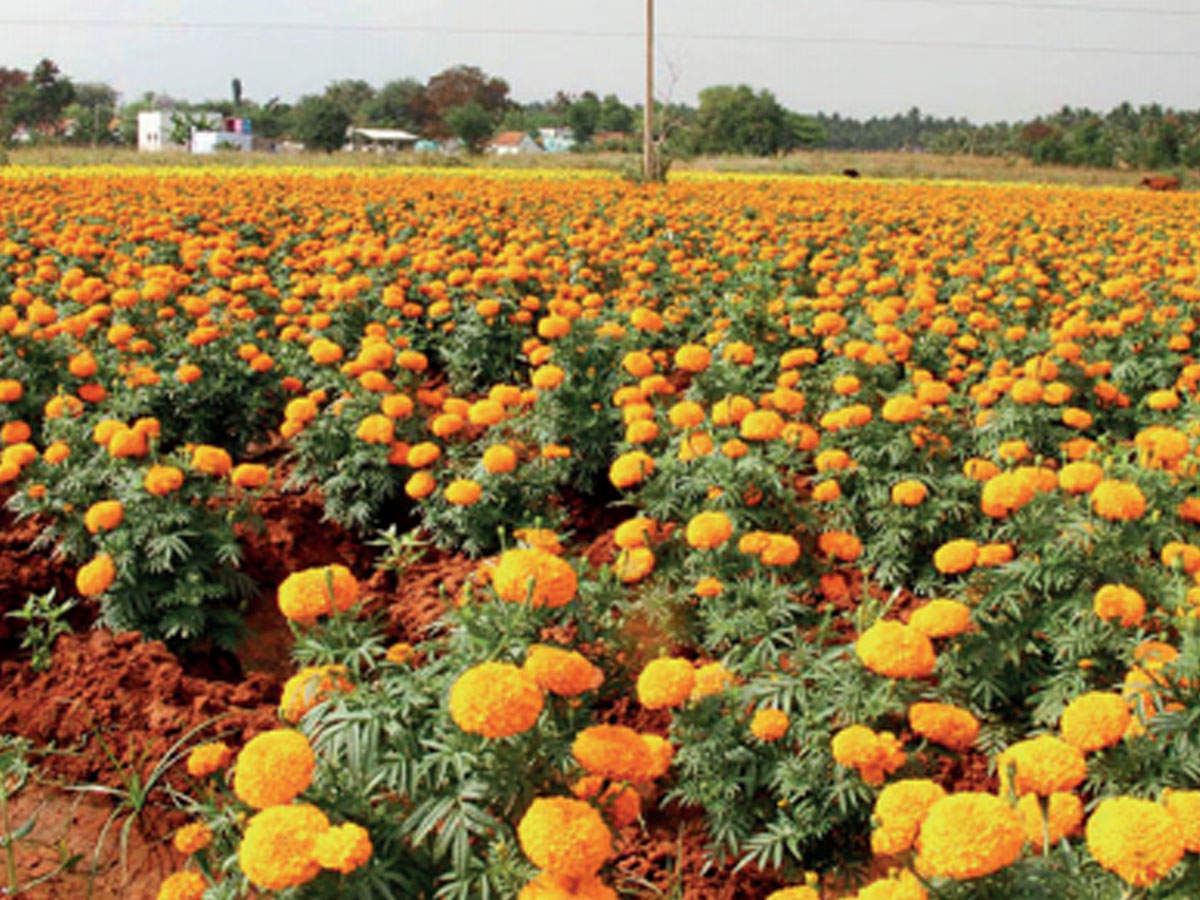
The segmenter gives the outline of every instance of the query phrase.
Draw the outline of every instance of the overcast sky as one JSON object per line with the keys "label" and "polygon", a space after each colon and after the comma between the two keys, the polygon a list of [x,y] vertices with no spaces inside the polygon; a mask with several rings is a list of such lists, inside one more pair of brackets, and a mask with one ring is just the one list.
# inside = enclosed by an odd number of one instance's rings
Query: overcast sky
{"label": "overcast sky", "polygon": [[[966,116],[976,121],[1025,118],[1067,105],[1106,109],[1124,100],[1200,108],[1200,1],[1186,0],[657,0],[659,95],[690,103],[707,84],[740,83],[769,88],[791,109],[864,116],[902,111],[915,104],[930,114]],[[28,69],[42,56],[52,57],[73,80],[106,80],[130,100],[150,89],[193,100],[228,96],[230,78],[239,76],[247,98],[292,100],[340,78],[362,78],[376,85],[397,77],[425,78],[450,65],[470,62],[507,79],[517,101],[547,98],[557,90],[614,92],[630,103],[641,94],[644,0],[252,0],[0,0],[0,64]]]}

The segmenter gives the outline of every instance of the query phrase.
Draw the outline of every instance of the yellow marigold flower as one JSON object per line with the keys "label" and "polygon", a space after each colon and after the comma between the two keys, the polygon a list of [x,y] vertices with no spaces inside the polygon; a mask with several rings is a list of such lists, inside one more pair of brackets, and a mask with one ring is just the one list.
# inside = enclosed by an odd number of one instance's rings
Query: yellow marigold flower
{"label": "yellow marigold flower", "polygon": [[454,683],[449,694],[449,709],[452,720],[464,731],[493,739],[509,737],[526,731],[534,726],[544,707],[544,697],[539,687],[530,676],[510,663],[486,662],[466,670]]}
{"label": "yellow marigold flower", "polygon": [[945,790],[935,782],[925,779],[904,779],[887,784],[881,791],[876,800],[873,817],[877,825],[871,836],[872,850],[876,855],[897,855],[908,850],[913,846],[922,823],[930,807],[936,802],[946,796]]}
{"label": "yellow marigold flower", "polygon": [[1002,473],[989,480],[984,484],[981,496],[981,510],[991,518],[1005,518],[1031,501],[1036,493],[1035,483],[1018,471]]}
{"label": "yellow marigold flower", "polygon": [[303,625],[311,625],[321,616],[349,610],[358,602],[360,591],[359,583],[346,567],[339,564],[332,564],[327,566],[310,568],[290,574],[278,587],[278,606],[286,618]]}
{"label": "yellow marigold flower", "polygon": [[169,876],[161,883],[157,896],[157,900],[202,900],[203,894],[207,890],[208,884],[200,873],[192,871],[180,871]]}
{"label": "yellow marigold flower", "polygon": [[1121,626],[1128,627],[1139,624],[1146,612],[1145,600],[1139,592],[1125,585],[1108,584],[1101,587],[1094,596],[1093,607],[1097,616],[1106,621],[1116,620]]}
{"label": "yellow marigold flower", "polygon": [[917,863],[918,871],[928,876],[966,880],[989,875],[1012,864],[1020,855],[1025,839],[1024,832],[1019,815],[1001,799],[993,795],[971,792],[962,792],[945,797],[932,805],[920,829],[917,844],[919,855]]}
{"label": "yellow marigold flower", "polygon": [[235,486],[246,489],[259,489],[269,483],[271,476],[270,469],[263,464],[243,463],[235,467],[231,474],[231,481]]}
{"label": "yellow marigold flower", "polygon": [[1079,748],[1051,735],[1042,735],[1037,737],[1014,743],[997,757],[997,768],[1000,777],[1001,795],[1007,795],[1011,777],[1013,790],[1019,795],[1034,793],[1045,798],[1056,792],[1073,790],[1083,781],[1087,773],[1085,760]]}
{"label": "yellow marigold flower", "polygon": [[878,674],[893,678],[923,678],[933,673],[936,661],[933,645],[927,636],[914,628],[892,620],[879,620],[859,637],[855,644],[855,652],[861,662],[869,669]]}
{"label": "yellow marigold flower", "polygon": [[655,465],[653,457],[642,451],[630,451],[619,456],[610,466],[609,475],[611,483],[619,489],[629,488],[639,483],[647,476],[653,472]]}
{"label": "yellow marigold flower", "polygon": [[199,745],[190,752],[186,764],[186,768],[190,776],[197,778],[203,778],[215,773],[226,767],[233,759],[233,750],[222,742],[213,742]]}
{"label": "yellow marigold flower", "polygon": [[650,755],[650,767],[641,781],[651,781],[665,775],[669,769],[674,755],[674,747],[664,738],[655,734],[644,733],[640,735],[643,743]]}
{"label": "yellow marigold flower", "polygon": [[1103,469],[1097,464],[1085,461],[1067,463],[1058,474],[1058,483],[1061,489],[1072,494],[1090,493],[1103,479]]}
{"label": "yellow marigold flower", "polygon": [[539,873],[537,877],[524,886],[516,900],[619,900],[616,892],[603,883],[598,876],[579,878],[559,876],[547,871]]}
{"label": "yellow marigold flower", "polygon": [[198,852],[206,848],[211,844],[213,835],[211,829],[203,822],[197,821],[181,827],[175,833],[172,841],[173,845],[178,852],[188,855]]}
{"label": "yellow marigold flower", "polygon": [[260,889],[278,891],[301,885],[315,878],[321,870],[315,856],[318,839],[329,829],[330,824],[324,813],[310,804],[270,806],[249,819],[238,853],[239,866],[248,880]]}
{"label": "yellow marigold flower", "polygon": [[719,512],[701,512],[690,519],[687,525],[685,535],[688,545],[696,549],[713,549],[725,543],[732,534],[732,524],[726,514]]}
{"label": "yellow marigold flower", "polygon": [[627,520],[618,525],[614,531],[614,544],[623,549],[629,549],[644,546],[652,540],[656,531],[656,524],[653,519],[642,516],[638,516]]}
{"label": "yellow marigold flower", "polygon": [[517,832],[521,848],[534,865],[555,875],[582,879],[594,875],[613,854],[612,835],[597,810],[585,801],[564,797],[543,797],[534,800],[519,822]]}
{"label": "yellow marigold flower", "polygon": [[891,489],[891,500],[893,504],[908,507],[914,507],[919,505],[927,498],[928,490],[922,482],[914,479],[908,479],[896,483]]}
{"label": "yellow marigold flower", "polygon": [[649,709],[663,709],[682,705],[689,697],[695,685],[695,671],[691,663],[685,659],[669,658],[660,658],[652,661],[645,666],[637,680],[637,693],[640,704]]}
{"label": "yellow marigold flower", "polygon": [[750,730],[754,737],[764,742],[770,743],[778,740],[787,732],[790,722],[788,715],[781,710],[770,708],[763,708],[755,711],[750,724]]}
{"label": "yellow marigold flower", "polygon": [[841,489],[839,483],[834,479],[829,479],[816,484],[812,489],[812,496],[814,500],[818,502],[827,503],[835,501],[841,497]]}
{"label": "yellow marigold flower", "polygon": [[204,445],[199,445],[193,451],[190,464],[192,469],[216,477],[224,477],[232,470],[232,460],[228,452],[219,447]]}
{"label": "yellow marigold flower", "polygon": [[740,425],[740,435],[744,440],[763,442],[778,439],[782,433],[784,426],[784,420],[775,410],[757,410],[746,415]]}
{"label": "yellow marigold flower", "polygon": [[920,402],[910,394],[900,394],[888,399],[884,404],[881,410],[881,415],[884,420],[894,423],[905,423],[913,421],[920,417],[922,409]]}
{"label": "yellow marigold flower", "polygon": [[326,338],[318,338],[309,345],[308,352],[313,361],[322,365],[335,363],[343,358],[344,352],[340,346]]}
{"label": "yellow marigold flower", "polygon": [[426,470],[422,469],[413,474],[405,483],[405,492],[411,499],[421,499],[429,495],[436,489],[437,483],[433,475]]}
{"label": "yellow marigold flower", "polygon": [[81,596],[88,597],[95,597],[104,594],[116,579],[117,571],[111,555],[104,553],[100,553],[79,569],[76,576],[76,587]]}
{"label": "yellow marigold flower", "polygon": [[176,490],[182,486],[184,479],[184,473],[179,469],[173,466],[153,465],[147,470],[143,484],[148,493],[157,496],[164,496]]}
{"label": "yellow marigold flower", "polygon": [[717,596],[723,591],[723,585],[720,580],[712,577],[706,577],[697,582],[692,591],[698,596],[704,598],[709,598]]}
{"label": "yellow marigold flower", "polygon": [[370,859],[373,849],[368,830],[354,823],[345,823],[330,828],[318,836],[314,849],[314,859],[321,868],[347,874],[359,868]]}
{"label": "yellow marigold flower", "polygon": [[1115,521],[1139,519],[1146,511],[1146,500],[1140,489],[1134,484],[1117,480],[1103,480],[1093,489],[1090,496],[1092,509],[1098,516]]}
{"label": "yellow marigold flower", "polygon": [[315,768],[315,755],[307,738],[300,732],[290,729],[275,729],[261,734],[250,740],[238,754],[234,772],[233,789],[238,798],[251,807],[263,808],[290,803],[310,786]]}
{"label": "yellow marigold flower", "polygon": [[1163,878],[1182,858],[1184,851],[1183,835],[1175,818],[1165,809],[1152,801],[1130,797],[1116,797],[1102,800],[1088,820],[1085,831],[1088,849],[1100,865],[1113,872],[1133,887],[1148,887]]}
{"label": "yellow marigold flower", "polygon": [[1114,745],[1120,741],[1129,725],[1131,714],[1127,701],[1118,694],[1106,692],[1088,692],[1074,699],[1064,708],[1061,719],[1060,728],[1063,739],[1085,753],[1096,751]]}
{"label": "yellow marigold flower", "polygon": [[355,434],[356,438],[366,443],[375,444],[390,444],[394,438],[395,428],[393,420],[384,414],[379,413],[366,416],[358,425]]}
{"label": "yellow marigold flower", "polygon": [[642,735],[628,727],[612,725],[595,725],[584,729],[577,734],[572,746],[572,752],[576,760],[588,773],[617,781],[643,782],[655,777],[658,767],[654,751]]}
{"label": "yellow marigold flower", "polygon": [[534,607],[558,608],[567,604],[575,597],[578,583],[576,573],[568,563],[551,553],[539,548],[520,548],[509,550],[502,554],[492,574],[492,585],[501,600],[514,603],[528,603]]}
{"label": "yellow marigold flower", "polygon": [[980,724],[977,718],[967,710],[948,704],[928,702],[918,702],[909,707],[908,714],[910,725],[915,733],[947,748],[961,752],[968,749],[974,744],[980,729]]}
{"label": "yellow marigold flower", "polygon": [[412,657],[413,647],[409,642],[400,642],[390,646],[386,652],[385,657],[386,661],[395,665],[403,665]]}
{"label": "yellow marigold flower", "polygon": [[613,568],[620,581],[625,584],[631,584],[636,583],[644,579],[653,572],[656,560],[653,552],[648,547],[636,547],[626,550],[622,550],[615,562]]}
{"label": "yellow marigold flower", "polygon": [[853,900],[928,900],[928,895],[922,884],[911,871],[905,870],[894,876],[890,876],[873,882],[862,889],[856,894]]}
{"label": "yellow marigold flower", "polygon": [[820,900],[820,895],[815,888],[807,885],[790,887],[778,890],[773,892],[767,896],[766,900]]}
{"label": "yellow marigold flower", "polygon": [[1046,804],[1047,816],[1043,816],[1042,808],[1036,795],[1026,794],[1018,801],[1016,809],[1021,818],[1027,839],[1034,848],[1042,848],[1047,841],[1050,845],[1054,845],[1064,838],[1075,836],[1080,831],[1083,820],[1083,805],[1081,800],[1073,793],[1057,792],[1050,796]]}
{"label": "yellow marigold flower", "polygon": [[964,633],[970,625],[970,609],[964,604],[950,599],[936,599],[930,601],[915,611],[910,618],[908,625],[931,638],[945,638]]}
{"label": "yellow marigold flower", "polygon": [[1183,840],[1185,851],[1193,853],[1200,852],[1200,791],[1192,790],[1183,791],[1168,789],[1163,792],[1162,800],[1167,810],[1174,818]]}
{"label": "yellow marigold flower", "polygon": [[788,535],[778,534],[773,534],[769,536],[767,544],[760,554],[760,560],[764,565],[773,566],[785,566],[793,564],[800,558],[800,545],[795,539]]}
{"label": "yellow marigold flower", "polygon": [[695,669],[695,684],[689,698],[694,701],[721,694],[729,687],[735,683],[735,678],[719,661],[700,666]]}
{"label": "yellow marigold flower", "polygon": [[938,571],[944,574],[959,574],[967,571],[975,565],[979,555],[979,546],[975,541],[968,539],[955,539],[940,546],[934,555],[934,564]]}
{"label": "yellow marigold flower", "polygon": [[468,479],[455,479],[444,489],[444,495],[448,503],[457,506],[470,506],[479,500],[482,494],[482,487],[475,481]]}
{"label": "yellow marigold flower", "polygon": [[346,677],[346,667],[339,665],[320,666],[303,668],[285,682],[280,703],[280,714],[283,719],[293,724],[297,722],[311,709],[338,693],[349,692],[354,687]]}
{"label": "yellow marigold flower", "polygon": [[903,766],[907,758],[899,741],[889,732],[875,733],[865,726],[853,725],[839,731],[831,740],[831,752],[838,765],[856,769],[865,782],[872,785],[881,785],[885,777]]}
{"label": "yellow marigold flower", "polygon": [[992,567],[1002,565],[1014,559],[1014,551],[1010,545],[1003,543],[990,543],[979,546],[976,564],[981,567]]}
{"label": "yellow marigold flower", "polygon": [[482,455],[482,463],[486,471],[492,474],[505,474],[514,471],[518,462],[517,454],[511,447],[505,444],[497,444],[487,448]]}
{"label": "yellow marigold flower", "polygon": [[603,675],[601,671],[577,651],[538,644],[529,648],[523,670],[541,689],[560,696],[573,697],[588,691],[597,689],[603,682]]}
{"label": "yellow marigold flower", "polygon": [[675,366],[682,370],[694,373],[705,371],[711,362],[711,353],[708,348],[700,344],[684,344],[676,350],[674,357]]}
{"label": "yellow marigold flower", "polygon": [[124,516],[124,508],[120,501],[114,500],[98,502],[89,507],[85,514],[85,526],[91,534],[96,534],[102,531],[109,531],[115,529],[122,523]]}
{"label": "yellow marigold flower", "polygon": [[434,442],[424,441],[413,445],[409,450],[407,457],[407,465],[413,468],[421,469],[433,464],[441,455],[441,448]]}

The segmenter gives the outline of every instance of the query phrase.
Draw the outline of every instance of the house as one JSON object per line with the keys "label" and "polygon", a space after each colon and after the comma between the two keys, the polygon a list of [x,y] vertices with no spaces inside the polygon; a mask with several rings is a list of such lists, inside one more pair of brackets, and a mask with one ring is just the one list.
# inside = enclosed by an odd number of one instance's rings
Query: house
{"label": "house", "polygon": [[542,147],[526,132],[511,131],[498,133],[487,146],[487,152],[499,155],[513,155],[529,153],[539,153],[544,152]]}
{"label": "house", "polygon": [[419,136],[401,129],[365,127],[352,127],[347,129],[347,142],[346,149],[380,152],[386,150],[400,150],[412,148],[418,143]]}
{"label": "house", "polygon": [[170,141],[173,125],[173,113],[169,111],[159,110],[138,111],[137,120],[137,147],[140,152],[155,152],[170,149],[181,149],[181,146]]}
{"label": "house", "polygon": [[189,148],[193,154],[208,154],[223,149],[236,149],[240,151],[248,151],[253,149],[253,140],[251,122],[248,118],[229,116],[225,117],[212,113],[201,114],[200,120],[205,127],[198,128],[193,125],[190,129]]}
{"label": "house", "polygon": [[540,143],[546,152],[557,153],[567,152],[575,147],[577,143],[571,127],[543,127],[538,129]]}

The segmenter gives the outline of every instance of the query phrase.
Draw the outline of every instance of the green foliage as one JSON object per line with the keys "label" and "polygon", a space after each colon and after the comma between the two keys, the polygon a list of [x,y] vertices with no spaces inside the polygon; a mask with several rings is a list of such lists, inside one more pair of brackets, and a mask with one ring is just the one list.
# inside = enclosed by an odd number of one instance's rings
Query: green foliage
{"label": "green foliage", "polygon": [[452,107],[444,111],[442,118],[447,129],[454,135],[459,138],[470,151],[477,153],[481,151],[485,143],[495,130],[492,118],[484,108],[475,100],[464,105]]}
{"label": "green foliage", "polygon": [[292,134],[310,150],[318,150],[330,153],[341,148],[346,143],[346,132],[351,123],[351,118],[344,108],[333,101],[321,96],[309,96],[301,99],[292,112]]}
{"label": "green foliage", "polygon": [[71,632],[71,627],[64,619],[76,603],[71,597],[56,603],[56,588],[40,595],[32,594],[19,609],[8,612],[7,616],[24,623],[20,648],[31,651],[31,667],[35,672],[47,670],[51,663],[53,647],[57,637]]}

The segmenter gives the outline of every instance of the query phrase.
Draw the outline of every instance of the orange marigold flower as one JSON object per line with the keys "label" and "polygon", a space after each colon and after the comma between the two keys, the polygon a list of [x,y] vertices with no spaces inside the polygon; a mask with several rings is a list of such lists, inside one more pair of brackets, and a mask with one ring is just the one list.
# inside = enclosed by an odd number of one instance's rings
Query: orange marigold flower
{"label": "orange marigold flower", "polygon": [[687,525],[685,536],[688,544],[695,549],[713,549],[723,544],[732,535],[732,524],[727,515],[721,512],[701,512],[690,519]]}
{"label": "orange marigold flower", "polygon": [[750,723],[750,732],[759,740],[769,743],[779,740],[787,732],[790,722],[788,715],[781,710],[770,708],[763,708],[755,711]]}
{"label": "orange marigold flower", "polygon": [[188,855],[198,852],[208,847],[211,843],[213,835],[211,829],[203,822],[197,821],[181,827],[175,833],[172,840],[173,845],[178,852]]}
{"label": "orange marigold flower", "polygon": [[311,804],[289,804],[268,807],[250,818],[238,851],[239,866],[248,880],[257,887],[266,890],[279,891],[304,884],[317,876],[321,870],[315,855],[318,840],[331,826],[324,813]]}
{"label": "orange marigold flower", "polygon": [[96,534],[102,531],[109,531],[115,529],[122,523],[124,516],[124,508],[120,501],[110,500],[98,502],[89,507],[85,514],[85,526],[91,534]]}
{"label": "orange marigold flower", "polygon": [[932,674],[936,661],[933,645],[927,636],[914,628],[892,620],[880,620],[861,634],[855,644],[855,652],[861,662],[872,671],[890,678],[921,678]]}
{"label": "orange marigold flower", "polygon": [[[595,725],[584,729],[577,734],[572,746],[573,756],[583,769],[589,773],[616,781],[644,782],[660,774],[655,751],[647,742],[645,736],[625,726],[609,725]],[[662,773],[667,768],[662,766]]]}
{"label": "orange marigold flower", "polygon": [[235,486],[245,489],[259,489],[269,483],[271,476],[270,470],[266,465],[250,463],[243,463],[236,466],[231,473],[231,481]]}
{"label": "orange marigold flower", "polygon": [[1123,584],[1108,584],[1099,588],[1094,596],[1093,607],[1097,616],[1106,621],[1116,620],[1123,627],[1130,627],[1140,623],[1146,611],[1145,600],[1139,592]]}
{"label": "orange marigold flower", "polygon": [[1163,878],[1182,859],[1184,851],[1183,834],[1174,816],[1166,809],[1152,801],[1130,797],[1112,797],[1101,801],[1087,822],[1085,832],[1088,849],[1100,865],[1113,872],[1133,887],[1148,887]]}
{"label": "orange marigold flower", "polygon": [[577,651],[538,644],[529,648],[523,669],[541,689],[560,696],[573,697],[588,691],[597,689],[603,681],[603,675],[601,671]]}
{"label": "orange marigold flower", "polygon": [[929,491],[923,483],[914,479],[907,479],[896,483],[891,489],[891,500],[893,504],[909,507],[919,506],[926,498]]}
{"label": "orange marigold flower", "polygon": [[275,729],[258,735],[247,743],[238,754],[234,770],[233,789],[238,798],[251,807],[260,808],[289,804],[311,785],[315,764],[315,755],[307,738],[301,733],[292,729]]}
{"label": "orange marigold flower", "polygon": [[853,725],[839,731],[831,740],[831,751],[835,761],[840,765],[855,768],[866,783],[873,785],[882,784],[887,775],[903,766],[907,758],[899,742],[891,732],[876,733],[861,725]]}
{"label": "orange marigold flower", "polygon": [[341,665],[325,665],[303,668],[285,682],[280,703],[280,715],[285,721],[296,723],[312,708],[339,693],[349,692],[354,687],[346,677],[346,667]]}
{"label": "orange marigold flower", "polygon": [[360,825],[348,822],[330,828],[318,836],[314,849],[314,859],[321,868],[347,874],[361,867],[370,859],[373,849],[368,831]]}
{"label": "orange marigold flower", "polygon": [[616,559],[613,569],[622,583],[631,584],[641,581],[649,575],[654,569],[656,559],[653,552],[648,547],[637,547],[626,550],[622,550]]}
{"label": "orange marigold flower", "polygon": [[360,421],[355,432],[356,438],[366,443],[375,444],[391,444],[395,433],[395,426],[392,419],[381,413],[375,413],[367,416]]}
{"label": "orange marigold flower", "polygon": [[1058,483],[1062,490],[1072,494],[1090,493],[1103,479],[1103,469],[1097,464],[1086,461],[1067,463],[1058,474]]}
{"label": "orange marigold flower", "polygon": [[519,822],[517,832],[520,847],[533,864],[555,875],[581,879],[594,875],[613,854],[612,835],[597,810],[586,802],[568,797],[543,797],[534,800]]}
{"label": "orange marigold flower", "polygon": [[227,766],[233,759],[233,750],[222,742],[212,742],[199,745],[190,752],[186,764],[187,771],[192,777],[201,778],[214,774]]}
{"label": "orange marigold flower", "polygon": [[818,548],[825,555],[844,562],[852,562],[858,558],[863,548],[860,540],[854,535],[847,532],[837,531],[821,533],[818,538]]}
{"label": "orange marigold flower", "polygon": [[96,597],[105,593],[117,578],[117,571],[112,557],[106,553],[100,553],[79,569],[76,576],[76,588],[83,597]]}
{"label": "orange marigold flower", "polygon": [[470,506],[479,500],[482,494],[482,488],[479,483],[469,479],[455,479],[445,488],[444,493],[447,502],[456,506]]}
{"label": "orange marigold flower", "polygon": [[656,524],[653,519],[642,516],[638,516],[627,520],[618,525],[614,531],[614,541],[617,546],[623,549],[629,549],[644,546],[655,537],[656,529]]}
{"label": "orange marigold flower", "polygon": [[165,879],[160,886],[156,900],[202,900],[203,895],[208,888],[208,884],[200,873],[193,871],[181,871],[172,874]]}
{"label": "orange marigold flower", "polygon": [[498,444],[487,447],[482,456],[482,463],[485,470],[492,474],[502,474],[509,473],[515,470],[518,461],[516,453],[511,447],[505,444]]}
{"label": "orange marigold flower", "polygon": [[358,581],[346,567],[339,564],[311,568],[290,574],[278,587],[278,606],[285,617],[301,625],[311,625],[321,616],[349,610],[358,602],[360,591]]}
{"label": "orange marigold flower", "polygon": [[740,435],[743,439],[751,441],[770,441],[779,438],[784,428],[784,421],[778,413],[772,410],[757,410],[746,415],[740,425]]}
{"label": "orange marigold flower", "polygon": [[567,604],[575,597],[578,583],[576,573],[568,563],[553,554],[538,548],[518,548],[506,551],[501,557],[493,572],[492,583],[497,595],[504,601],[516,603],[528,603],[534,607],[558,608]]}
{"label": "orange marigold flower", "polygon": [[1079,748],[1049,734],[1011,744],[997,759],[997,769],[1000,775],[1001,795],[1008,794],[1010,780],[1017,795],[1034,793],[1045,798],[1056,792],[1074,790],[1086,777],[1086,762]]}
{"label": "orange marigold flower", "polygon": [[975,541],[968,539],[955,539],[940,546],[934,555],[934,564],[938,571],[944,574],[959,574],[967,571],[975,565],[979,555],[979,546]]}
{"label": "orange marigold flower", "polygon": [[945,638],[964,633],[970,626],[970,609],[964,604],[950,599],[936,599],[930,601],[915,611],[910,618],[908,625],[931,638]]}
{"label": "orange marigold flower", "polygon": [[919,832],[917,843],[919,854],[916,869],[927,876],[942,877],[964,880],[982,877],[1003,869],[1018,859],[1025,841],[1024,831],[1019,815],[998,796],[973,792],[960,792],[940,799],[931,806]]}
{"label": "orange marigold flower", "polygon": [[980,724],[977,718],[967,710],[948,704],[929,702],[918,702],[909,707],[908,716],[911,727],[916,734],[950,749],[961,752],[967,750],[974,744],[980,729]]}
{"label": "orange marigold flower", "polygon": [[1175,820],[1182,836],[1185,850],[1193,853],[1200,852],[1200,791],[1167,789],[1163,791],[1162,800],[1165,807]]}
{"label": "orange marigold flower", "polygon": [[1019,799],[1016,808],[1021,818],[1026,837],[1030,844],[1039,849],[1046,843],[1054,845],[1065,838],[1074,836],[1079,833],[1083,820],[1083,805],[1081,800],[1073,793],[1059,792],[1049,796],[1046,806],[1048,815],[1044,816],[1036,794],[1026,794]]}
{"label": "orange marigold flower", "polygon": [[871,836],[872,852],[881,855],[897,855],[908,850],[913,846],[922,823],[932,805],[946,796],[945,790],[935,782],[924,779],[903,779],[888,784],[881,790],[876,800],[873,817],[877,825]]}
{"label": "orange marigold flower", "polygon": [[620,455],[610,466],[609,475],[611,483],[620,490],[637,484],[654,471],[654,458],[641,451],[632,451]]}
{"label": "orange marigold flower", "polygon": [[544,695],[531,676],[510,663],[486,662],[467,669],[454,683],[449,694],[449,708],[451,719],[464,731],[493,739],[509,737],[526,731],[534,726],[544,707]]}
{"label": "orange marigold flower", "polygon": [[1134,520],[1139,518],[1146,512],[1146,500],[1140,489],[1134,484],[1117,480],[1103,480],[1093,489],[1090,496],[1092,509],[1097,515],[1113,521]]}
{"label": "orange marigold flower", "polygon": [[1075,698],[1063,710],[1060,727],[1063,740],[1087,754],[1117,744],[1124,735],[1131,721],[1131,713],[1127,701],[1118,694],[1106,692],[1092,691]]}
{"label": "orange marigold flower", "polygon": [[223,477],[232,470],[232,460],[229,453],[222,448],[208,445],[199,445],[193,451],[190,464],[192,469],[216,477]]}
{"label": "orange marigold flower", "polygon": [[522,888],[516,900],[619,900],[616,892],[604,884],[597,875],[585,878],[563,877],[547,871],[541,873]]}
{"label": "orange marigold flower", "polygon": [[648,709],[663,709],[682,705],[689,697],[695,685],[695,671],[691,663],[685,659],[661,658],[652,661],[645,666],[637,680],[637,694],[640,703]]}
{"label": "orange marigold flower", "polygon": [[184,481],[184,473],[174,466],[152,465],[147,471],[143,481],[143,486],[148,493],[157,496],[164,496],[180,488]]}

